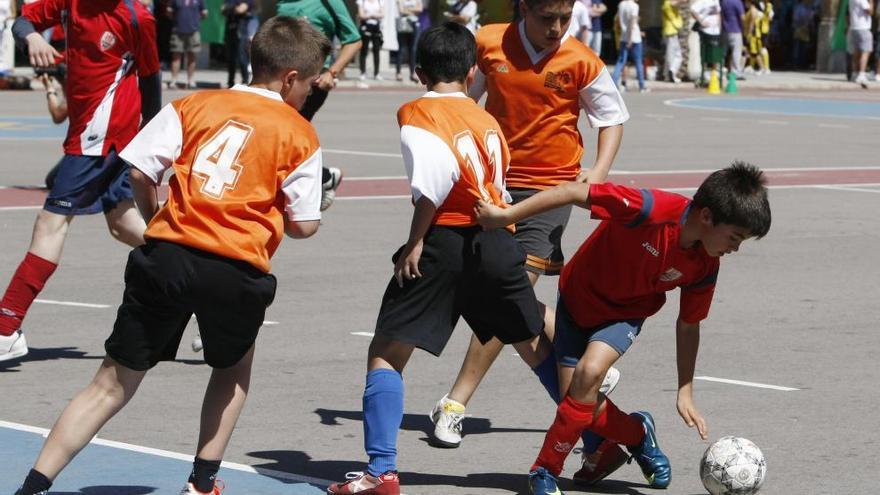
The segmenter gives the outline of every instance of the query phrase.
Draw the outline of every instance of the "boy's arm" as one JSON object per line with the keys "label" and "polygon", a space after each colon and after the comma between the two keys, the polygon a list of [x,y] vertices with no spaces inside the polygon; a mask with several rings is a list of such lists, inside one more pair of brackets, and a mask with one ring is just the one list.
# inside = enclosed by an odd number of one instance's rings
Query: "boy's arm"
{"label": "boy's arm", "polygon": [[408,240],[394,266],[394,276],[399,286],[403,288],[404,280],[412,280],[422,276],[417,266],[422,252],[424,237],[431,225],[437,208],[428,197],[423,196],[416,201]]}
{"label": "boy's arm", "polygon": [[153,179],[136,167],[132,167],[129,176],[135,203],[146,224],[149,223],[159,208],[157,185]]}
{"label": "boy's arm", "polygon": [[595,161],[590,169],[582,170],[577,179],[579,181],[589,181],[595,183],[600,183],[605,181],[621,144],[623,133],[623,125],[629,118],[629,114],[622,97],[606,67],[602,66],[597,76],[580,91],[579,98],[580,106],[584,111],[590,126],[599,129],[597,136],[597,149]]}
{"label": "boy's arm", "polygon": [[700,323],[688,323],[679,318],[676,324],[676,346],[678,377],[678,387],[677,408],[680,415],[689,427],[696,426],[698,434],[705,441],[708,437],[706,422],[694,404],[692,387],[696,360],[699,346],[700,334]]}
{"label": "boy's arm", "polygon": [[606,180],[621,143],[623,134],[623,124],[618,124],[608,127],[600,127],[597,136],[597,150],[595,162],[590,169],[582,170],[579,174],[576,180],[580,182],[602,183]]}
{"label": "boy's arm", "polygon": [[488,229],[505,227],[516,223],[524,219],[543,212],[566,205],[573,204],[585,208],[590,208],[589,194],[590,184],[586,182],[566,182],[547,190],[542,191],[519,203],[503,209],[481,200],[475,206],[476,219],[483,227]]}
{"label": "boy's arm", "polygon": [[12,33],[17,42],[26,44],[31,65],[35,67],[48,67],[54,64],[56,59],[62,56],[59,52],[54,49],[42,36],[39,32],[61,22],[61,12],[67,8],[65,0],[43,0],[43,1],[26,5],[22,9],[21,15],[17,17],[12,27]]}
{"label": "boy's arm", "polygon": [[320,224],[321,214],[320,209],[321,193],[322,151],[318,148],[313,154],[303,161],[282,181],[281,190],[285,197],[285,220],[284,224],[285,234],[292,238],[299,239],[308,238],[316,233]]}

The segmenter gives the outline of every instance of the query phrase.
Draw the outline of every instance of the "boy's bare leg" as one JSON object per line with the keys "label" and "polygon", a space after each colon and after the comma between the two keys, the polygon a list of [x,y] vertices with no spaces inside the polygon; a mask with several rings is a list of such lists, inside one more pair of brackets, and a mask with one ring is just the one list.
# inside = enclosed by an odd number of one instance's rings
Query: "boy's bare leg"
{"label": "boy's bare leg", "polygon": [[64,410],[52,429],[33,468],[53,481],[60,472],[97,433],[109,419],[125,406],[134,394],[147,371],[138,371],[127,368],[106,357],[90,385],[76,396]]}
{"label": "boy's bare leg", "polygon": [[68,230],[73,217],[54,213],[45,210],[41,210],[38,215],[34,225],[31,242],[28,251],[33,254],[53,263],[58,263],[60,259]]}
{"label": "boy's bare leg", "polygon": [[222,459],[233,431],[244,405],[249,388],[252,364],[255,350],[253,345],[237,364],[231,367],[223,369],[214,369],[205,392],[202,408],[200,430],[197,453],[197,457],[207,460],[218,460]]}
{"label": "boy's bare leg", "polygon": [[146,228],[146,224],[137,209],[133,200],[126,200],[119,203],[116,207],[105,214],[105,219],[111,236],[116,240],[133,247],[137,247],[145,243],[143,235]]}

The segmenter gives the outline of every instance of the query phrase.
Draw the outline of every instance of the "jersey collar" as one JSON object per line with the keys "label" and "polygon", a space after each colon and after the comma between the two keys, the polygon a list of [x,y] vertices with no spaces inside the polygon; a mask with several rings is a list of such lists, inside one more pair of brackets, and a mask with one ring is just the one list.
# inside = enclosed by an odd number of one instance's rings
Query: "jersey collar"
{"label": "jersey collar", "polygon": [[235,84],[231,89],[235,91],[239,91],[252,93],[256,94],[275,100],[279,101],[283,101],[280,94],[276,92],[265,89],[260,88],[256,88],[241,84]]}
{"label": "jersey collar", "polygon": [[535,48],[528,39],[525,32],[525,20],[521,20],[518,24],[518,33],[522,44],[533,66],[535,65],[551,53],[556,51],[568,38],[570,33],[566,32],[560,40],[558,44],[551,45],[540,52],[537,52]]}
{"label": "jersey collar", "polygon": [[445,93],[438,93],[433,91],[429,91],[422,96],[428,98],[452,97],[461,97],[468,98],[463,92]]}

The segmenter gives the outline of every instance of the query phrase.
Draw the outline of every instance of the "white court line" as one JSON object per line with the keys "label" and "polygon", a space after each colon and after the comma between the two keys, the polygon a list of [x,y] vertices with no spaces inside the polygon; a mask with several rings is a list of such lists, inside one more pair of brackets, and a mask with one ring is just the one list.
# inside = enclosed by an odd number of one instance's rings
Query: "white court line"
{"label": "white court line", "polygon": [[344,182],[357,181],[380,180],[395,180],[408,179],[408,177],[404,175],[400,175],[396,176],[365,176],[351,177],[345,176],[343,180]]}
{"label": "white court line", "polygon": [[374,333],[368,332],[351,332],[351,335],[369,337],[373,337],[374,335]]}
{"label": "white court line", "polygon": [[660,114],[646,113],[645,116],[649,118],[662,119],[672,119],[675,117],[672,115],[664,114]]}
{"label": "white court line", "polygon": [[841,186],[834,186],[827,185],[823,186],[816,186],[816,188],[822,189],[842,191],[850,191],[872,193],[880,193],[880,189],[867,189],[849,186],[839,187]]}
{"label": "white court line", "polygon": [[38,303],[55,305],[70,306],[78,307],[95,308],[102,309],[112,307],[109,305],[101,304],[85,303],[66,301],[62,301],[42,299],[35,299],[34,302]]}
{"label": "white court line", "polygon": [[[761,168],[764,173],[778,172],[798,172],[825,171],[880,170],[880,166],[856,166],[854,167],[790,167],[768,168]],[[719,169],[683,169],[632,171],[627,171],[614,169],[609,173],[622,175],[631,174],[658,174],[667,175],[695,173],[712,173]]]}
{"label": "white court line", "polygon": [[824,128],[828,128],[847,129],[851,127],[849,125],[837,124],[832,124],[820,123],[817,127]]}
{"label": "white court line", "polygon": [[699,120],[705,121],[722,122],[728,122],[732,119],[728,118],[716,117],[703,117]]}
{"label": "white court line", "polygon": [[736,385],[746,386],[758,388],[762,388],[783,391],[797,391],[801,389],[796,388],[752,382],[728,379],[705,376],[696,376],[695,379],[699,380],[722,383]]}
{"label": "white court line", "polygon": [[43,208],[42,204],[41,206],[16,206],[0,207],[0,211],[9,211],[30,210],[38,210]]}
{"label": "white court line", "polygon": [[785,121],[765,120],[759,120],[756,122],[760,124],[771,125],[789,125],[789,122]]}
{"label": "white court line", "polygon": [[[228,469],[277,478],[322,486],[329,486],[333,481],[313,477],[303,476],[275,470],[256,467],[248,465],[224,461],[220,465]],[[129,451],[184,461],[191,463],[193,458],[192,454],[185,454],[115,441],[100,439],[96,437],[89,443]],[[46,437],[50,430],[42,428],[4,421],[0,421],[0,427],[36,434]]]}

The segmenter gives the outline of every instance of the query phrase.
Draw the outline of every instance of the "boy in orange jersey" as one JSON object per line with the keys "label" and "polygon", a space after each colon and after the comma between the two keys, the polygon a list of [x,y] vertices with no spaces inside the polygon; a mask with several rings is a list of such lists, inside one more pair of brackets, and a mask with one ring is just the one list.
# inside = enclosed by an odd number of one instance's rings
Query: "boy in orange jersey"
{"label": "boy in orange jersey", "polygon": [[483,231],[476,222],[473,205],[479,200],[504,207],[504,182],[509,159],[508,147],[497,121],[465,94],[475,71],[475,48],[473,35],[462,25],[449,22],[426,31],[419,40],[417,73],[430,92],[402,106],[398,112],[402,152],[410,182],[415,207],[408,242],[394,254],[394,274],[384,295],[368,357],[368,370],[363,398],[365,449],[370,459],[366,472],[327,488],[331,495],[399,495],[400,487],[397,471],[397,434],[403,417],[404,391],[401,373],[416,346],[437,356],[442,352],[460,316],[464,317],[482,343],[494,337],[513,345],[527,363],[533,366],[550,354],[549,344],[537,349],[529,347],[544,325],[533,288],[523,267],[525,254],[508,230]]}
{"label": "boy in orange jersey", "polygon": [[660,310],[666,301],[666,293],[681,288],[679,316],[676,325],[676,355],[678,374],[677,410],[684,421],[705,441],[709,431],[693,399],[693,379],[700,338],[700,322],[708,316],[722,256],[736,252],[745,239],[764,237],[771,227],[771,213],[764,175],[756,166],[736,161],[731,166],[713,173],[705,179],[692,199],[658,189],[637,189],[613,184],[565,183],[504,210],[482,202],[478,206],[480,223],[488,228],[504,227],[520,219],[563,204],[574,204],[588,209],[601,222],[566,265],[560,277],[555,350],[561,365],[562,400],[528,478],[531,495],[562,495],[556,483],[566,457],[584,428],[627,446],[652,488],[667,488],[671,481],[670,459],[659,449],[652,417],[648,412],[624,413],[598,391],[607,369],[623,356],[639,335],[645,320]]}
{"label": "boy in orange jersey", "polygon": [[[126,287],[113,331],[105,344],[107,354],[91,384],[71,401],[56,423],[18,495],[44,494],[61,470],[131,398],[148,370],[160,361],[173,359],[188,320],[195,313],[204,343],[205,361],[214,368],[204,397],[198,446],[193,471],[181,494],[221,493],[213,481],[247,394],[256,336],[276,290],[276,278],[269,273],[269,261],[284,233],[293,238],[307,238],[317,231],[320,219],[321,177],[321,151],[314,129],[298,112],[330,49],[329,41],[302,19],[273,18],[261,27],[252,43],[253,83],[226,90],[198,92],[166,106],[119,155],[131,165],[131,179],[139,211],[149,223],[145,235],[147,243],[131,252],[125,272]],[[169,199],[160,209],[156,189],[164,172],[173,166],[175,172],[169,183]]]}
{"label": "boy in orange jersey", "polygon": [[[514,205],[540,191],[564,182],[579,180],[604,181],[620,145],[624,123],[629,117],[625,104],[604,64],[594,52],[567,33],[575,0],[525,0],[520,3],[521,21],[509,24],[496,24],[483,27],[476,35],[478,72],[469,94],[477,101],[486,92],[486,110],[497,119],[510,146],[511,158],[507,181]],[[502,344],[496,339],[483,346],[473,338],[457,379],[449,393],[436,404],[431,414],[435,427],[431,443],[444,447],[457,447],[461,441],[461,425],[466,405],[490,366],[501,352]],[[561,240],[572,206],[566,205],[526,219],[516,225],[515,238],[527,253],[526,269],[533,284],[543,275],[558,275],[564,261]],[[577,125],[582,109],[590,126],[598,129],[596,155],[591,168],[581,169],[583,143]],[[558,400],[558,381],[556,361],[552,356],[532,369],[551,396]],[[552,342],[554,331],[554,311],[545,307],[545,336]],[[603,388],[603,394],[612,390],[620,373],[611,368]],[[592,452],[600,442],[592,439],[585,447],[585,452]],[[616,461],[622,462],[623,456],[618,454]]]}

